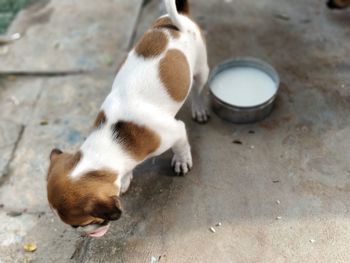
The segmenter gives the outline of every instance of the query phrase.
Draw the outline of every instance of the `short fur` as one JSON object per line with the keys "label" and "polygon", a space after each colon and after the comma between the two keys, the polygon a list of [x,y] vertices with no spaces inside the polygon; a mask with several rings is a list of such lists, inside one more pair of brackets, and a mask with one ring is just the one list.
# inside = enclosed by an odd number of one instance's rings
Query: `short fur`
{"label": "short fur", "polygon": [[115,220],[121,216],[120,194],[126,192],[132,179],[132,170],[144,160],[161,154],[171,148],[174,153],[172,164],[176,173],[187,173],[192,166],[192,157],[184,122],[174,119],[192,89],[192,117],[199,122],[207,122],[208,115],[200,94],[207,80],[209,71],[205,43],[202,37],[200,28],[187,16],[189,10],[187,1],[164,0],[169,14],[158,19],[130,53],[117,74],[111,91],[103,103],[94,124],[94,129],[82,145],[77,154],[68,154],[54,149],[51,154],[47,188],[50,205],[60,216],[65,223],[81,227],[89,234],[86,226],[94,225],[93,230],[99,229],[110,220]]}

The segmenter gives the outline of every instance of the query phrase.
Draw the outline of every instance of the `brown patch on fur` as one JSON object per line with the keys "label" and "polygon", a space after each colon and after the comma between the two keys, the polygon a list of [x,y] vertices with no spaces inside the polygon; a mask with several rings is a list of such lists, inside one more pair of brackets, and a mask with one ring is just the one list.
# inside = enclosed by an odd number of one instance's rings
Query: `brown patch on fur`
{"label": "brown patch on fur", "polygon": [[96,129],[100,128],[100,127],[106,123],[107,119],[104,111],[103,110],[99,112],[95,120],[93,127]]}
{"label": "brown patch on fur", "polygon": [[104,110],[100,111],[97,115],[96,119],[94,123],[94,128],[97,129],[101,127],[102,125],[106,123],[107,119],[105,112],[103,111]]}
{"label": "brown patch on fur", "polygon": [[142,56],[145,58],[149,58],[159,56],[166,48],[168,43],[168,39],[165,33],[159,30],[153,30],[151,31],[146,33],[138,43],[135,48],[136,53],[140,56]]}
{"label": "brown patch on fur", "polygon": [[180,31],[172,22],[169,16],[164,17],[160,18],[154,23],[153,28],[158,29],[164,29],[168,31],[173,38],[175,38],[175,39],[180,37]]}
{"label": "brown patch on fur", "polygon": [[144,160],[148,155],[155,151],[159,147],[161,139],[160,139],[159,135],[149,128],[135,124],[135,123],[124,121],[120,121],[113,125],[112,128],[114,139],[121,142],[129,153],[138,161]]}
{"label": "brown patch on fur", "polygon": [[180,102],[184,100],[187,97],[191,82],[190,77],[190,70],[189,65],[185,56],[180,50],[172,49],[167,52],[165,57],[160,61],[159,70],[160,78],[167,90],[170,95],[175,101]]}
{"label": "brown patch on fur", "polygon": [[48,199],[50,206],[56,209],[61,219],[66,223],[72,225],[77,225],[81,226],[93,223],[99,224],[106,220],[114,220],[120,217],[121,211],[117,195],[119,191],[114,183],[118,174],[106,170],[100,171],[92,171],[78,178],[74,179],[70,178],[69,173],[75,168],[82,156],[80,152],[73,154],[62,153],[56,156],[51,161],[48,174],[48,182],[47,187]]}

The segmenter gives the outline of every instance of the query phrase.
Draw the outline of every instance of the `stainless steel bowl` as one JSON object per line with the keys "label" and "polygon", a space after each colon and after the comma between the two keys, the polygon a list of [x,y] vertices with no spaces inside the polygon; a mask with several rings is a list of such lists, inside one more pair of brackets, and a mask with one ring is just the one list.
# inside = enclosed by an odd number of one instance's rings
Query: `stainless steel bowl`
{"label": "stainless steel bowl", "polygon": [[[272,66],[265,62],[255,58],[251,58],[242,58],[232,59],[220,64],[213,70],[209,79],[209,87],[212,107],[215,113],[220,117],[231,122],[243,124],[244,123],[251,123],[260,121],[266,118],[270,114],[273,109],[277,95],[279,90],[280,80],[279,76],[275,69]],[[276,84],[276,91],[272,97],[266,101],[258,105],[250,107],[245,107],[237,106],[230,104],[226,103],[216,96],[214,94],[212,90],[212,85],[213,81],[218,74],[228,69],[237,67],[248,67],[257,69],[269,75]]]}

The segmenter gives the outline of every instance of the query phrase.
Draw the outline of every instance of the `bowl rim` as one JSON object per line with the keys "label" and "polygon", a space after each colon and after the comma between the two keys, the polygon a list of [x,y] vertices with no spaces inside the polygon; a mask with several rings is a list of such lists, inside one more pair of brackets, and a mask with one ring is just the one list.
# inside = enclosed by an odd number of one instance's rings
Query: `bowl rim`
{"label": "bowl rim", "polygon": [[[279,75],[275,69],[268,63],[260,59],[253,57],[238,57],[229,59],[228,59],[216,65],[212,71],[209,77],[208,84],[210,95],[218,102],[224,106],[231,108],[235,110],[243,110],[241,111],[250,110],[254,110],[260,108],[262,108],[267,105],[273,102],[276,98],[280,88],[280,79]],[[276,90],[270,98],[263,102],[259,104],[251,106],[240,106],[228,103],[224,101],[214,94],[212,88],[212,84],[216,76],[229,68],[234,68],[236,67],[247,67],[254,68],[263,72],[272,78],[276,85]]]}

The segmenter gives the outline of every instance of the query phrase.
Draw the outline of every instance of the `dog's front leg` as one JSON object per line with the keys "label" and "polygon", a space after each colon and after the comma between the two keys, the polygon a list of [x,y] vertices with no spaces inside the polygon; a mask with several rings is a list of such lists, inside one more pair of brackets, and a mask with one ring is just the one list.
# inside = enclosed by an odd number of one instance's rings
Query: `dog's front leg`
{"label": "dog's front leg", "polygon": [[172,161],[172,166],[174,167],[174,171],[178,174],[184,174],[188,173],[190,169],[191,169],[193,164],[192,161],[191,149],[188,140],[186,128],[185,129],[185,124],[181,121],[177,121],[178,127],[176,132],[177,138],[172,148],[172,150],[174,154]]}

